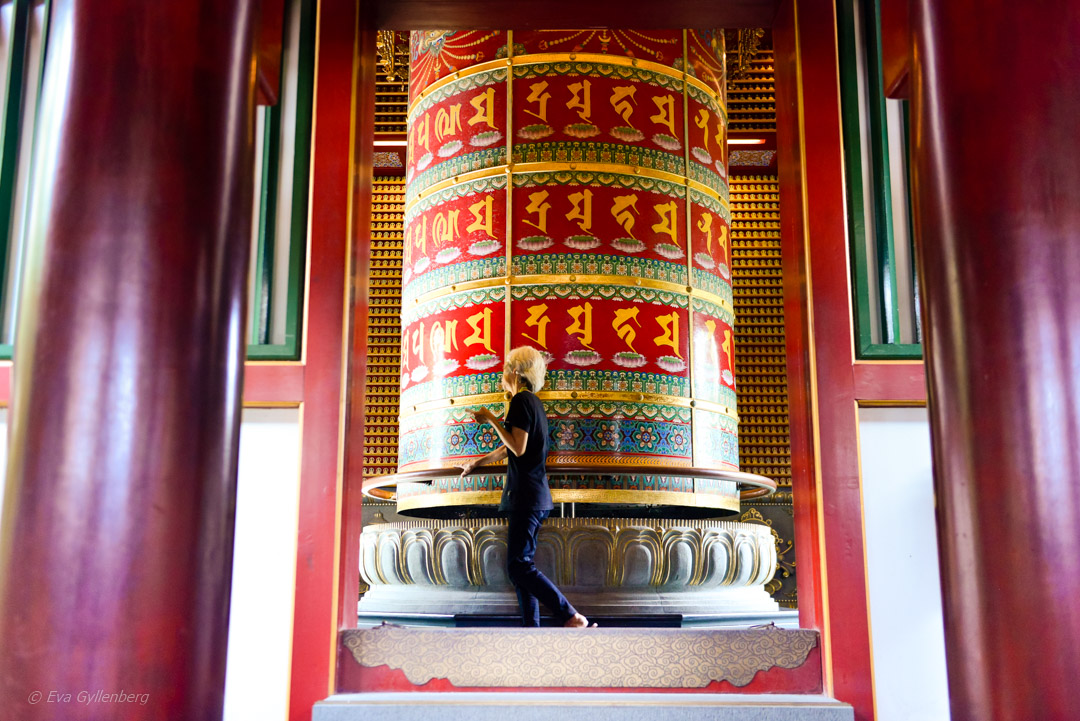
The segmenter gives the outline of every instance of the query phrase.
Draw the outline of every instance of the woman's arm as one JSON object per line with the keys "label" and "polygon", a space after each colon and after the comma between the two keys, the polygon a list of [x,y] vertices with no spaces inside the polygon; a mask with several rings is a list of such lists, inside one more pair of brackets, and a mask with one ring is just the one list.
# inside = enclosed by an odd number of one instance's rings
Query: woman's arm
{"label": "woman's arm", "polygon": [[503,445],[479,459],[470,461],[458,466],[462,471],[461,476],[463,477],[467,475],[477,467],[504,459],[507,454],[507,447]]}
{"label": "woman's arm", "polygon": [[528,432],[521,428],[514,427],[511,431],[507,431],[497,417],[488,408],[481,408],[480,410],[471,412],[478,423],[488,422],[499,436],[505,447],[516,456],[521,456],[526,450],[528,439]]}

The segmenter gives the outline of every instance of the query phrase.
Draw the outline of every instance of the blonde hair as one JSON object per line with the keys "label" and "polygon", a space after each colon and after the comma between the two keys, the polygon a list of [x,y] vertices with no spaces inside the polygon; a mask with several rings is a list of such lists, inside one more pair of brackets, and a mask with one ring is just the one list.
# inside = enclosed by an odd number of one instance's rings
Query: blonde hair
{"label": "blonde hair", "polygon": [[546,372],[546,360],[541,352],[531,347],[523,346],[512,349],[506,357],[505,370],[510,373],[519,376],[526,382],[528,389],[534,392],[540,391],[543,386]]}

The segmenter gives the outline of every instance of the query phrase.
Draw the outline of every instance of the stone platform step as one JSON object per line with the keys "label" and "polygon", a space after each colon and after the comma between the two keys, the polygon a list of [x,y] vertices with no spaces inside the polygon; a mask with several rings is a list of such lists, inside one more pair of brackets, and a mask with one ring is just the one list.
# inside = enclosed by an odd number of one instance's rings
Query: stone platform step
{"label": "stone platform step", "polygon": [[[590,614],[589,618],[604,628],[712,628],[745,629],[761,626],[772,625],[779,628],[795,629],[799,627],[798,612],[792,609],[779,609],[772,612],[759,612],[704,614],[624,614],[618,615]],[[468,614],[371,613],[361,611],[358,615],[358,628],[369,628],[388,623],[406,627],[455,627],[460,628],[493,627],[520,628],[520,618],[516,613]],[[553,627],[559,625],[552,617],[541,615],[541,627]]]}
{"label": "stone platform step", "polygon": [[754,695],[686,693],[462,693],[415,692],[411,693],[368,693],[335,695],[315,704],[312,721],[427,721],[450,718],[472,721],[552,721],[732,721],[854,721],[853,707],[822,695]]}
{"label": "stone platform step", "polygon": [[[679,614],[635,614],[626,616],[591,616],[590,621],[607,628],[682,628],[683,615]],[[521,619],[519,615],[467,615],[462,614],[454,616],[454,626],[460,628],[521,628]],[[562,623],[550,616],[541,616],[540,627],[561,627]]]}

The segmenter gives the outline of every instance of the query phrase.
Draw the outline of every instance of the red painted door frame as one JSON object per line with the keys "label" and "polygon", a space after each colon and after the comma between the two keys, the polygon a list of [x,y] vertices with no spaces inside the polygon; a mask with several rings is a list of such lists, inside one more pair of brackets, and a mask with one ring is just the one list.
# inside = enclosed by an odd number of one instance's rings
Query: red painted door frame
{"label": "red painted door frame", "polygon": [[316,66],[310,191],[309,239],[303,348],[301,464],[289,714],[290,721],[310,720],[312,704],[333,692],[339,612],[338,594],[342,577],[338,563],[341,548],[339,529],[355,511],[344,514],[342,505],[350,496],[343,487],[345,356],[349,335],[349,306],[353,286],[348,281],[355,234],[357,177],[356,100],[358,73],[360,4],[352,0],[319,0],[317,13]]}
{"label": "red painted door frame", "polygon": [[774,26],[781,215],[785,284],[785,319],[788,344],[794,502],[801,625],[821,630],[826,692],[854,706],[857,720],[866,721],[875,717],[858,430],[858,407],[870,405],[925,405],[925,379],[922,362],[860,361],[855,358],[850,261],[847,231],[835,0],[784,0]]}

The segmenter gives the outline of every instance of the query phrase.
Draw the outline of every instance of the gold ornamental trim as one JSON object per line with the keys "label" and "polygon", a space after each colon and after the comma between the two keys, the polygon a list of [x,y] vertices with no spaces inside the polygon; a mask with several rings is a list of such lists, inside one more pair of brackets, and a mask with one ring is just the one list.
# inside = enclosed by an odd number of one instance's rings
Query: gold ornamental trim
{"label": "gold ornamental trim", "polygon": [[397,512],[412,510],[473,505],[498,505],[501,500],[502,493],[498,491],[470,491],[449,494],[435,493],[404,497],[396,495]]}
{"label": "gold ornamental trim", "polygon": [[[718,494],[666,491],[642,491],[591,489],[551,489],[553,503],[586,503],[632,505],[656,505],[718,509],[737,512],[741,509],[738,493],[727,496]],[[405,511],[441,507],[476,505],[499,505],[502,495],[501,491],[463,491],[455,492],[423,494],[397,498],[398,511]]]}
{"label": "gold ornamental trim", "polygon": [[[691,397],[656,394],[608,391],[560,390],[542,390],[536,394],[541,400],[564,401],[609,401],[664,405],[705,410],[720,414],[739,422],[739,417],[737,411],[721,404]],[[438,399],[404,407],[401,412],[401,418],[407,417],[445,408],[487,404],[506,403],[508,400],[505,393],[489,393]]]}
{"label": "gold ornamental trim", "polygon": [[379,30],[376,34],[376,50],[379,64],[388,81],[400,81],[403,75],[396,63],[396,32],[389,30]]}
{"label": "gold ornamental trim", "polygon": [[655,73],[679,81],[684,81],[716,100],[717,105],[727,120],[727,108],[721,96],[707,84],[685,72],[663,64],[641,59],[621,56],[592,53],[538,53],[497,59],[476,64],[438,79],[421,90],[409,105],[407,112],[407,122],[411,123],[417,107],[429,96],[439,90],[460,80],[476,75],[504,68],[509,68],[508,79],[513,79],[512,67],[561,63],[576,63],[628,67]]}
{"label": "gold ornamental trim", "polygon": [[[544,523],[544,528],[565,531],[602,527],[616,532],[620,529],[643,527],[653,531],[714,530],[720,532],[760,532],[771,539],[771,530],[760,524],[734,520],[710,519],[639,518],[619,517],[602,518],[588,517],[565,518],[551,515]],[[464,530],[475,533],[489,527],[508,527],[508,518],[501,516],[484,518],[440,519],[420,519],[402,520],[371,524],[364,527],[363,534],[379,534],[386,531],[403,532],[413,530],[451,531]]]}
{"label": "gold ornamental trim", "polygon": [[[687,242],[686,263],[687,280],[692,288],[694,275],[693,240],[693,202],[688,188],[684,196],[686,244]],[[690,115],[688,86],[684,83],[681,94],[683,114],[683,141],[684,166],[689,176],[691,165],[691,144],[689,134]],[[689,385],[692,394],[695,387],[695,372],[693,335],[695,326],[693,301],[688,306],[688,325],[691,336],[688,346],[687,364]],[[689,68],[689,32],[684,28],[682,32],[683,68]],[[697,443],[692,441],[691,450],[691,461],[697,465],[702,454]],[[692,432],[697,425],[696,418],[692,415]],[[734,312],[730,325],[734,326]],[[730,205],[727,209],[730,217]],[[726,113],[724,123],[726,128]]]}
{"label": "gold ornamental trim", "polygon": [[455,293],[502,286],[513,286],[564,285],[577,284],[649,289],[679,294],[708,302],[734,316],[734,309],[732,303],[716,294],[688,285],[644,278],[634,278],[632,283],[628,281],[628,276],[580,274],[525,274],[489,278],[480,280],[460,282],[429,291],[414,298],[412,305],[418,307],[446,296],[447,292]]}
{"label": "gold ornamental trim", "polygon": [[460,687],[515,688],[703,688],[714,682],[726,681],[737,687],[747,686],[758,672],[778,667],[792,670],[803,666],[818,643],[818,631],[767,627],[743,630],[635,629],[598,629],[576,632],[563,629],[463,629],[409,628],[385,625],[369,629],[342,631],[342,642],[357,663],[366,668],[386,667],[403,672],[409,682],[419,686],[440,678]]}
{"label": "gold ornamental trim", "polygon": [[761,42],[765,35],[765,30],[761,28],[740,28],[738,32],[736,57],[732,68],[728,74],[727,80],[737,80],[748,76],[754,60],[760,49]]}

